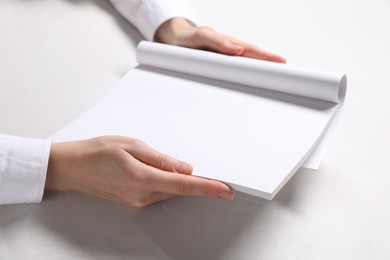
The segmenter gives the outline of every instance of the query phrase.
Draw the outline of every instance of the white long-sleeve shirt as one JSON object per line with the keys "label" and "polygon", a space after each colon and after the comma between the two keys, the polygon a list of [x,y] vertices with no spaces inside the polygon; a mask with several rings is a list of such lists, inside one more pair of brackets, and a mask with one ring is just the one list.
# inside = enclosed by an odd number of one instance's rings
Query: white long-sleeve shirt
{"label": "white long-sleeve shirt", "polygon": [[[5,135],[0,135],[0,205],[5,204],[40,202],[43,196],[49,158],[51,143],[49,140],[34,139]],[[185,0],[110,0],[117,10],[139,30],[147,40],[153,40],[157,28],[164,22],[175,17],[184,17],[191,20],[193,19],[191,11],[188,4]]]}

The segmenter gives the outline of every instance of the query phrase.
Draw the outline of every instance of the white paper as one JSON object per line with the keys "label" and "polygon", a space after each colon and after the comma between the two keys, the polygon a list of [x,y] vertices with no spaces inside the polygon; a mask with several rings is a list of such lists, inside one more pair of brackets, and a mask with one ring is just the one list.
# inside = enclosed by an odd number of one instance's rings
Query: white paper
{"label": "white paper", "polygon": [[343,94],[339,98],[340,85],[344,76],[343,74],[291,66],[284,64],[275,63],[259,60],[224,55],[174,46],[143,41],[137,46],[137,59],[140,64],[184,73],[226,81],[295,95],[323,100],[336,103],[343,99]]}
{"label": "white paper", "polygon": [[[123,135],[138,138],[160,151],[191,163],[194,167],[194,175],[220,180],[229,184],[237,190],[271,200],[287,181],[308,158],[321,141],[337,112],[345,91],[343,75],[308,71],[265,62],[261,62],[199,51],[170,46],[168,51],[164,46],[152,44],[148,50],[144,49],[138,52],[138,58],[142,65],[128,72],[113,91],[103,101],[52,137],[53,141],[61,141],[83,139],[101,135]],[[310,88],[312,82],[316,82],[308,95],[316,99],[296,95]],[[267,83],[278,84],[278,91],[267,90],[274,86]],[[204,78],[205,76],[219,79],[223,77],[224,81]],[[145,66],[153,61],[160,65]],[[244,80],[244,84],[235,84],[240,79]],[[294,95],[279,92],[292,91]],[[204,74],[214,70],[214,75]],[[189,75],[190,72],[204,77]],[[320,88],[319,94],[313,89]],[[340,84],[344,90],[339,92]],[[183,56],[185,51],[190,56]]]}

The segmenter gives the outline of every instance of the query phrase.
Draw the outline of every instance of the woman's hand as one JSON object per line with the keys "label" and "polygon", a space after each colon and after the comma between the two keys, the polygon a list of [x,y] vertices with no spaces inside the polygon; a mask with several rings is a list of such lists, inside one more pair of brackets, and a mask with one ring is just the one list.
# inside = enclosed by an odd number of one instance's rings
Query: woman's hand
{"label": "woman's hand", "polygon": [[183,18],[174,18],[167,21],[158,28],[155,37],[156,41],[169,44],[198,49],[208,50],[234,56],[240,56],[276,62],[282,63],[286,63],[286,60],[280,56],[266,51],[253,45],[241,41],[229,36],[221,34],[208,27],[198,26],[193,25],[187,20]]}
{"label": "woman's hand", "polygon": [[107,136],[81,141],[57,143],[52,144],[45,189],[72,190],[115,202],[134,209],[139,209],[158,201],[169,198],[175,195],[197,195],[223,199],[232,199],[234,191],[226,185],[218,181],[192,176],[192,166],[188,164],[158,152],[137,139],[115,136]]}

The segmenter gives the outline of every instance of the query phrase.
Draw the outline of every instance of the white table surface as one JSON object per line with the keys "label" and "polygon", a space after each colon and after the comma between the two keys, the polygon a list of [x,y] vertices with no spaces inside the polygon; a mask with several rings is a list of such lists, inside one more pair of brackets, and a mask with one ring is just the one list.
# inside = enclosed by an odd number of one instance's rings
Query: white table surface
{"label": "white table surface", "polygon": [[[136,212],[114,204],[74,193],[46,192],[42,204],[32,204],[0,206],[0,259],[390,259],[390,43],[390,0],[355,1],[341,0],[314,1],[304,0],[291,1],[285,0],[240,1],[192,0],[191,4],[198,17],[198,22],[284,55],[290,64],[301,66],[344,72],[348,75],[348,88],[346,104],[339,125],[317,174],[301,169],[271,202],[243,194],[237,194],[235,201],[229,202],[192,197],[171,199]],[[129,69],[135,65],[135,46],[143,38],[136,30],[117,14],[106,0],[43,0],[39,1],[1,0],[0,6],[0,133],[45,138],[70,122],[101,99]]]}

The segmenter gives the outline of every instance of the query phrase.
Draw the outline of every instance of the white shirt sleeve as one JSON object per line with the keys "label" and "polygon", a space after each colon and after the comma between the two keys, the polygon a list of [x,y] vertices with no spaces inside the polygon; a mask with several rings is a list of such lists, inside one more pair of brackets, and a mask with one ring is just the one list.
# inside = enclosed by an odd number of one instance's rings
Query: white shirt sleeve
{"label": "white shirt sleeve", "polygon": [[0,135],[0,205],[5,204],[40,202],[42,199],[45,183],[51,143],[49,140],[32,139],[6,135]]}
{"label": "white shirt sleeve", "polygon": [[[40,202],[43,196],[51,144],[50,140],[44,140],[18,137],[0,134],[0,205],[5,204]],[[153,40],[155,32],[160,25],[171,18],[178,17],[183,17],[193,21],[194,17],[190,7],[186,0],[110,0],[116,9],[140,31],[147,40]]]}
{"label": "white shirt sleeve", "polygon": [[185,0],[110,0],[116,9],[140,31],[147,40],[153,41],[154,35],[158,27],[167,20],[177,17],[182,17],[192,21],[194,21],[194,16],[188,2]]}

